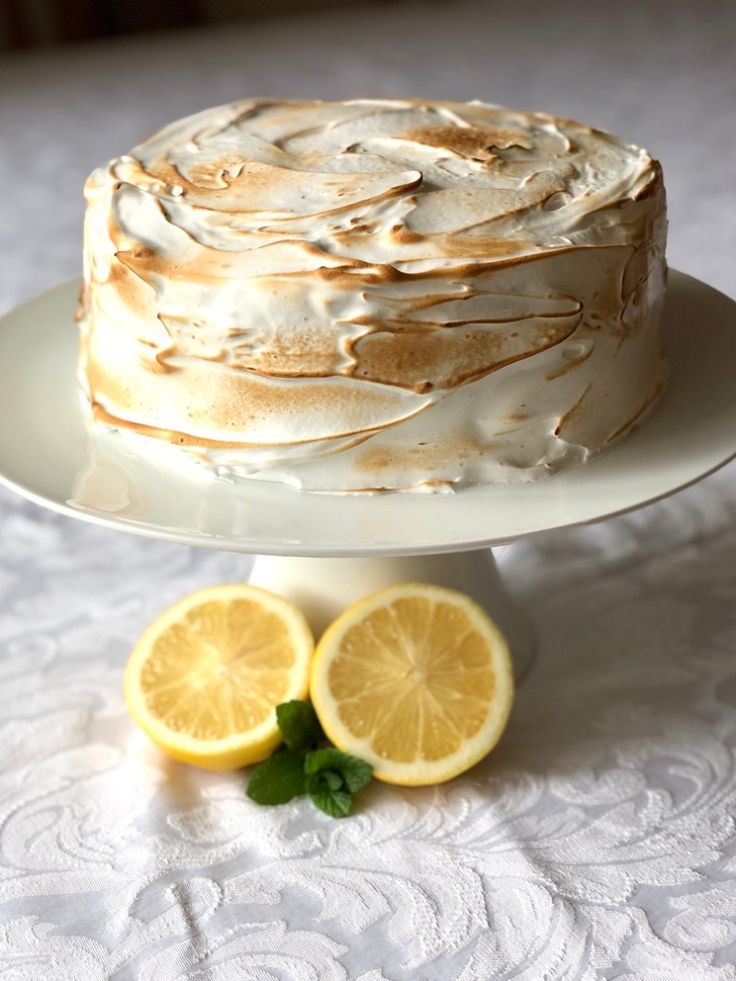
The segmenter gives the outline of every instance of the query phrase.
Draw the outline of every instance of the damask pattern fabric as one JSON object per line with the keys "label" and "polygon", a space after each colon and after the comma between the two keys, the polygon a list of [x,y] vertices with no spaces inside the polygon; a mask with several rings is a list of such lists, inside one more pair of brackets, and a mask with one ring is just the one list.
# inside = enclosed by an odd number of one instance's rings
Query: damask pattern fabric
{"label": "damask pattern fabric", "polygon": [[375,783],[361,794],[358,813],[342,821],[326,818],[302,798],[277,808],[261,808],[244,796],[245,773],[209,774],[166,760],[128,720],[120,693],[123,663],[139,631],[165,606],[199,585],[246,578],[250,560],[242,555],[195,550],[109,531],[50,514],[0,489],[0,976],[19,981],[231,981],[440,981],[644,979],[648,981],[725,981],[736,978],[736,712],[736,471],[733,466],[664,502],[595,526],[551,534],[502,550],[501,565],[535,619],[541,643],[536,665],[519,691],[509,728],[497,750],[470,773],[441,787],[405,790]]}

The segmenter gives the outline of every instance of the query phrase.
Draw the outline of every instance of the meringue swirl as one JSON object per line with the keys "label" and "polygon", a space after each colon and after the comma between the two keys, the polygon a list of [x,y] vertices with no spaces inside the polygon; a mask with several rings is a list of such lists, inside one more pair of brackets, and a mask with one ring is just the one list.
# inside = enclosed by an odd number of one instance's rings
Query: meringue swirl
{"label": "meringue swirl", "polygon": [[665,199],[660,167],[646,151],[571,120],[478,103],[366,100],[329,103],[246,100],[211,109],[171,124],[88,178],[79,378],[99,420],[123,430],[170,440],[212,467],[316,490],[441,489],[473,482],[527,480],[586,458],[628,432],[654,402],[666,378],[658,325],[665,283]]}

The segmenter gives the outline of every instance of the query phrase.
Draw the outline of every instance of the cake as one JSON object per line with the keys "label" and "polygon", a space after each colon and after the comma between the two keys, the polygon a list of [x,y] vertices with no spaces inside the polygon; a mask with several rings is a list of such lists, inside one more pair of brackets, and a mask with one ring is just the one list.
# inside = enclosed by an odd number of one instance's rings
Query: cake
{"label": "cake", "polygon": [[182,448],[182,456],[221,474],[277,481],[314,491],[447,490],[475,484],[528,481],[583,462],[629,433],[653,406],[667,379],[659,323],[665,288],[665,196],[660,166],[646,151],[572,120],[485,104],[399,100],[287,102],[248,99],[204,111],[173,123],[91,175],[85,185],[84,280],[80,313],[80,380],[96,422],[159,447],[161,439]]}

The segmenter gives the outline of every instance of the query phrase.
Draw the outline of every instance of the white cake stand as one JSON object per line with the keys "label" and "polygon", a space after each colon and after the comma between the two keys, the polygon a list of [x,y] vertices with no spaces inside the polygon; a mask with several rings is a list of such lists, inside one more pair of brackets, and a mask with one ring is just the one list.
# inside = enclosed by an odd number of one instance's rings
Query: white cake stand
{"label": "white cake stand", "polygon": [[115,433],[90,431],[76,384],[77,329],[73,317],[80,283],[61,284],[0,319],[0,481],[37,503],[73,517],[132,532],[182,543],[257,554],[250,580],[293,598],[306,612],[316,632],[355,598],[397,581],[432,581],[475,595],[508,635],[519,675],[527,669],[533,650],[533,632],[503,586],[490,547],[538,533],[599,520],[648,504],[693,483],[736,456],[736,303],[689,276],[672,272],[664,320],[664,337],[673,372],[669,389],[653,416],[625,441],[584,466],[529,485],[476,487],[453,495],[390,494],[373,496],[339,496],[301,493],[286,487],[258,481],[234,482],[213,475],[157,441],[120,439]]}

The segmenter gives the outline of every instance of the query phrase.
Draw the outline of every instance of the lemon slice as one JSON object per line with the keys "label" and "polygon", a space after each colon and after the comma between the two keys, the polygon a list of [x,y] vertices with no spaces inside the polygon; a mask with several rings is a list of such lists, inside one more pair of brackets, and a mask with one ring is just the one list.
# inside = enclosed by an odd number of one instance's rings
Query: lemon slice
{"label": "lemon slice", "polygon": [[185,597],[160,615],[142,634],[127,662],[124,685],[125,699],[132,718],[172,758],[214,770],[233,769],[265,759],[281,740],[274,709],[280,702],[307,697],[309,666],[314,644],[310,629],[301,611],[285,599],[246,583],[210,586]]}
{"label": "lemon slice", "polygon": [[329,627],[317,646],[311,669],[310,690],[312,702],[327,736],[341,750],[371,762],[377,779],[401,785],[427,785],[451,779],[471,767],[490,751],[504,731],[513,699],[513,674],[508,647],[498,628],[475,602],[462,593],[429,584],[400,584],[355,603]]}

